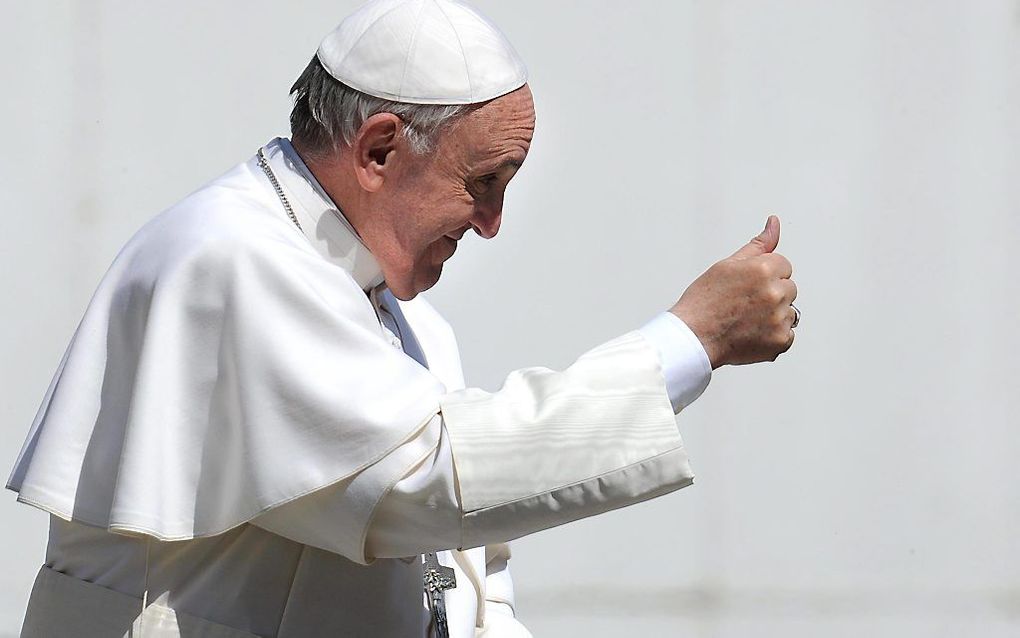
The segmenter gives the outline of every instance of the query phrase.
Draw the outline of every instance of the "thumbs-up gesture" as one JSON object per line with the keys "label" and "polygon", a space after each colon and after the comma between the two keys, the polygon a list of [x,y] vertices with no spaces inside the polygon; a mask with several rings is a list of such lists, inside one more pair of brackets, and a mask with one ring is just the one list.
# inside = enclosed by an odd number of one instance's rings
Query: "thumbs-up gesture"
{"label": "thumbs-up gesture", "polygon": [[769,217],[764,230],[731,256],[715,264],[691,284],[671,310],[686,323],[702,342],[714,369],[724,365],[739,365],[774,360],[792,346],[794,339],[793,324],[797,313],[791,306],[797,295],[797,289],[792,279],[792,265],[786,258],[775,252],[780,238],[780,219],[774,215]]}

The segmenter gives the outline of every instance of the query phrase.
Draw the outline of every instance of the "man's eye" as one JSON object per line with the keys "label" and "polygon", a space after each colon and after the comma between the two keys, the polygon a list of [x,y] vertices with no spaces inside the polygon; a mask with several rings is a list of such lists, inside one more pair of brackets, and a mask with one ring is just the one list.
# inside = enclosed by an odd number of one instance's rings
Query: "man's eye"
{"label": "man's eye", "polygon": [[474,180],[474,185],[473,190],[477,193],[485,193],[497,180],[499,176],[492,174],[479,177]]}

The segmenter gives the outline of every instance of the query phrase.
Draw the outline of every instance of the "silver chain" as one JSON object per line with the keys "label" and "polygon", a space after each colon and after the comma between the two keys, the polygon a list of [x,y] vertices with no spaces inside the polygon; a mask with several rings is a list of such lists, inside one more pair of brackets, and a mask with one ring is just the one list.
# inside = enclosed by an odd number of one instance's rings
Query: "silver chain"
{"label": "silver chain", "polygon": [[264,152],[264,148],[260,147],[257,152],[258,163],[264,172],[274,188],[289,217],[298,228],[299,230],[303,230],[289,201],[285,195],[277,178],[271,168]]}

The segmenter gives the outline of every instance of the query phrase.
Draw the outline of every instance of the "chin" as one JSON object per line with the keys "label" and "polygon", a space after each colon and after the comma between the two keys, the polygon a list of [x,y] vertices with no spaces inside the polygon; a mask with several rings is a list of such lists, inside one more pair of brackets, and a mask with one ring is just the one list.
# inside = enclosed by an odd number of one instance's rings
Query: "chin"
{"label": "chin", "polygon": [[423,275],[417,292],[423,292],[431,288],[437,284],[441,276],[443,265],[439,264]]}
{"label": "chin", "polygon": [[409,301],[419,294],[431,288],[439,281],[442,271],[442,264],[428,268],[429,269],[423,272],[412,273],[408,279],[403,281],[391,282],[387,278],[387,285],[392,294],[398,299],[402,301]]}
{"label": "chin", "polygon": [[398,299],[402,301],[411,301],[420,291],[413,287],[406,288],[399,286],[394,286],[387,282],[387,286],[390,292]]}

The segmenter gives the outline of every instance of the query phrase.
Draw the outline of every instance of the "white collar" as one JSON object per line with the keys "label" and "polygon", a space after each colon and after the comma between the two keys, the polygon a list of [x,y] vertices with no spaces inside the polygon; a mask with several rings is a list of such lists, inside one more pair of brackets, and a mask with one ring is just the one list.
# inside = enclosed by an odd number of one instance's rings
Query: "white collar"
{"label": "white collar", "polygon": [[369,290],[383,283],[383,274],[378,262],[361,240],[353,227],[326,193],[293,148],[289,140],[277,137],[265,145],[265,153],[271,168],[278,180],[301,226],[301,230],[315,250],[327,260],[340,266],[349,272],[362,289]]}

